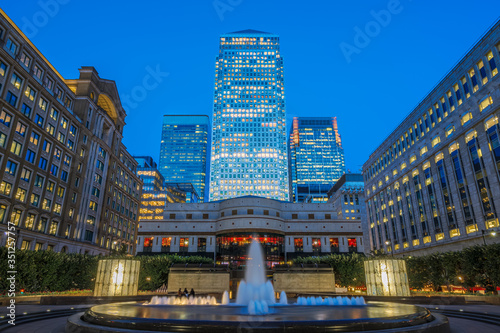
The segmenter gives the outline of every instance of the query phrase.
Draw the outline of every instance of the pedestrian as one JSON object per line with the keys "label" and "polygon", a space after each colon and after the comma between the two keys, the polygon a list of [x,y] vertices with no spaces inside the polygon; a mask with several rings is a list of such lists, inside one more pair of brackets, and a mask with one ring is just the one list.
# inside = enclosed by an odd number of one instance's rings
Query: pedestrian
{"label": "pedestrian", "polygon": [[193,288],[192,288],[190,292],[190,296],[195,297],[195,292]]}

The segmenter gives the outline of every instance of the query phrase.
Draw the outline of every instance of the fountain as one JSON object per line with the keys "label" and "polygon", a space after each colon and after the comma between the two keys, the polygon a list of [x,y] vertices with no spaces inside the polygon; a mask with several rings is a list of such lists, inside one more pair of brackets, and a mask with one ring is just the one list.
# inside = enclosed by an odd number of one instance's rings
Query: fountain
{"label": "fountain", "polygon": [[298,297],[295,303],[289,304],[285,291],[280,292],[279,302],[276,301],[272,283],[265,278],[265,264],[260,244],[255,241],[250,246],[244,281],[240,282],[235,303],[231,303],[227,291],[223,293],[221,303],[217,303],[215,297],[208,296],[188,297],[161,297],[155,296],[147,303],[128,302],[94,306],[83,314],[77,314],[68,319],[67,332],[129,332],[137,333],[143,331],[184,332],[233,332],[237,331],[248,332],[303,332],[310,329],[335,332],[356,331],[426,332],[449,332],[449,325],[446,317],[429,313],[427,309],[413,305],[382,302],[371,302],[367,304],[363,297]]}

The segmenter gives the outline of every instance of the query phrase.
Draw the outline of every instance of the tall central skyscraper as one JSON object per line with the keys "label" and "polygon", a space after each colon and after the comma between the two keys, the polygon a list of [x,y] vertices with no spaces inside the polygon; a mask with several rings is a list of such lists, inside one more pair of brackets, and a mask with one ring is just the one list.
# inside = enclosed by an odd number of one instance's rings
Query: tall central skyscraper
{"label": "tall central skyscraper", "polygon": [[260,196],[285,201],[289,200],[288,168],[284,84],[283,59],[280,54],[278,35],[252,30],[246,30],[227,34],[221,36],[219,54],[216,60],[216,76],[215,85],[210,185],[209,201],[214,201],[247,195]]}

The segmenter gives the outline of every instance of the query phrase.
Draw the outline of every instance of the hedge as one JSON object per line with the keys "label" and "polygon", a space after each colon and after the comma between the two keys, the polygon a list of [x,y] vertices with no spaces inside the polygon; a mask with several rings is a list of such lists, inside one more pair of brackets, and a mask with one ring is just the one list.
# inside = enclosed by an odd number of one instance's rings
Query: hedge
{"label": "hedge", "polygon": [[[59,291],[93,289],[96,277],[98,260],[105,258],[120,258],[119,256],[105,257],[71,253],[58,253],[51,251],[40,251],[16,250],[16,291],[23,289],[28,292]],[[169,267],[175,263],[213,263],[213,259],[196,256],[185,257],[176,255],[159,255],[157,256],[139,256],[135,258],[142,262],[139,277],[139,290],[154,290],[167,283]],[[10,271],[7,260],[8,248],[0,247],[0,291],[4,293],[7,291],[9,284],[7,271]]]}

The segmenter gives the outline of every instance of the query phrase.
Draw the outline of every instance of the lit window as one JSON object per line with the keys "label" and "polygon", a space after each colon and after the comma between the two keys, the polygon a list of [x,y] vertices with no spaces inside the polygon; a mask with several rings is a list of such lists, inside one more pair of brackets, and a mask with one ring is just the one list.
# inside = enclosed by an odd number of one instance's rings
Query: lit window
{"label": "lit window", "polygon": [[481,112],[486,109],[493,104],[493,101],[491,96],[488,96],[484,98],[479,102],[479,108]]}
{"label": "lit window", "polygon": [[435,136],[432,140],[432,147],[433,147],[440,143],[440,138],[439,136]]}
{"label": "lit window", "polygon": [[472,118],[472,114],[471,112],[467,112],[461,115],[461,122],[462,126],[468,123]]}
{"label": "lit window", "polygon": [[498,68],[497,68],[495,60],[492,52],[490,50],[487,55],[488,62],[490,66],[492,77],[498,74]]}
{"label": "lit window", "polygon": [[487,130],[493,126],[497,124],[498,124],[498,117],[494,115],[490,117],[485,121],[485,130]]}
{"label": "lit window", "polygon": [[451,125],[447,127],[445,131],[446,133],[446,137],[448,137],[452,135],[454,133],[455,129],[454,125]]}
{"label": "lit window", "polygon": [[410,160],[410,164],[411,164],[416,161],[416,155],[411,155]]}
{"label": "lit window", "polygon": [[486,72],[486,68],[485,70],[484,64],[482,60],[480,60],[477,64],[479,71],[479,72],[482,82],[483,85],[487,83],[488,82],[488,78]]}
{"label": "lit window", "polygon": [[425,154],[428,150],[427,146],[425,146],[420,149],[420,154],[421,156]]}

